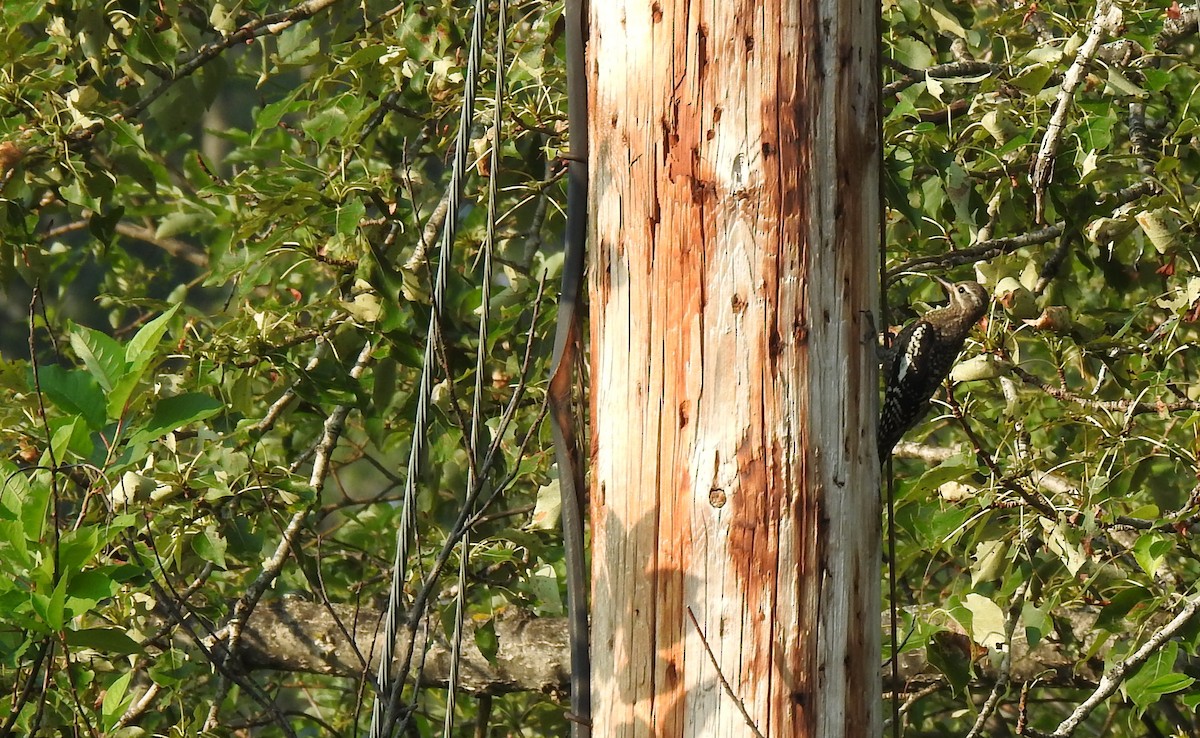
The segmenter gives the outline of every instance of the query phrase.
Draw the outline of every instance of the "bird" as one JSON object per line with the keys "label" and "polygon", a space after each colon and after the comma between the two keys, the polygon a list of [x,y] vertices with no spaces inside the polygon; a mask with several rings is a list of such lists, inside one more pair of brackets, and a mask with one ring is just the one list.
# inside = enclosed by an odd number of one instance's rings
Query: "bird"
{"label": "bird", "polygon": [[972,328],[989,309],[988,291],[976,281],[950,282],[935,276],[935,280],[946,290],[950,301],[947,305],[933,309],[908,324],[899,334],[884,356],[883,367],[885,390],[877,430],[877,446],[881,463],[885,462],[900,439],[926,415],[933,395],[951,370]]}

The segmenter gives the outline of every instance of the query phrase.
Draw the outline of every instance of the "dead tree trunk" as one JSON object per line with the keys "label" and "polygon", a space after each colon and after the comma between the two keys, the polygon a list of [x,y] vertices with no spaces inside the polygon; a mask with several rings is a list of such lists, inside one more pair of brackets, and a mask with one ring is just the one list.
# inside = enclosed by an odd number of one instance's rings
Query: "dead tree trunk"
{"label": "dead tree trunk", "polygon": [[877,0],[677,0],[591,0],[589,53],[591,104],[590,282],[593,446],[592,484],[594,736],[875,736],[879,734],[880,514],[874,428],[877,400],[873,309],[877,287],[879,116]]}

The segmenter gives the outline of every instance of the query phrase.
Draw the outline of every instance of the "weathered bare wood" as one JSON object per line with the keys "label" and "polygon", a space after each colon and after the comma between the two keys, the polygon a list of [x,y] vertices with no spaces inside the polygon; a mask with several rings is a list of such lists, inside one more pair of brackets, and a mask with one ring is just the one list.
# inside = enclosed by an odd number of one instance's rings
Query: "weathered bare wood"
{"label": "weathered bare wood", "polygon": [[[743,702],[759,731],[766,736],[866,736],[879,734],[879,541],[878,464],[874,447],[876,372],[871,311],[877,283],[879,141],[877,3],[866,0],[724,0],[720,2],[612,0],[591,3],[591,286],[593,463],[592,468],[594,730],[597,736],[748,735],[735,699]],[[703,647],[706,639],[735,695],[728,695]],[[704,633],[689,624],[690,609]]]}

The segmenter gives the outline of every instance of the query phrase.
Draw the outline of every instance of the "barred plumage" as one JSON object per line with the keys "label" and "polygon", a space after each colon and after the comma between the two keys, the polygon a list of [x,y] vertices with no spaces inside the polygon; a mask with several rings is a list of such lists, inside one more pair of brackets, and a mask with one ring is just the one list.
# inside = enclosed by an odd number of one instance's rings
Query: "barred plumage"
{"label": "barred plumage", "polygon": [[958,356],[971,329],[987,311],[989,299],[986,289],[974,281],[951,283],[935,277],[947,292],[950,300],[948,305],[930,311],[905,327],[897,337],[884,359],[885,392],[877,432],[877,442],[881,461],[886,460],[901,437],[924,417],[928,410],[930,399],[949,372]]}

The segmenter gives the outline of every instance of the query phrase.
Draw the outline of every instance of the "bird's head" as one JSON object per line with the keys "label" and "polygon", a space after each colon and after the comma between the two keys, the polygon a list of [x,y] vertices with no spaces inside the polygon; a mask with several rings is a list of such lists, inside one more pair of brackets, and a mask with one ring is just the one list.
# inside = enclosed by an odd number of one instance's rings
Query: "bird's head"
{"label": "bird's head", "polygon": [[967,315],[973,316],[971,323],[975,322],[986,313],[989,301],[988,291],[980,283],[973,281],[962,281],[953,283],[935,276],[934,279],[941,285],[948,295],[951,307]]}

